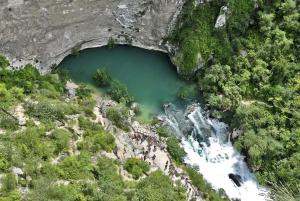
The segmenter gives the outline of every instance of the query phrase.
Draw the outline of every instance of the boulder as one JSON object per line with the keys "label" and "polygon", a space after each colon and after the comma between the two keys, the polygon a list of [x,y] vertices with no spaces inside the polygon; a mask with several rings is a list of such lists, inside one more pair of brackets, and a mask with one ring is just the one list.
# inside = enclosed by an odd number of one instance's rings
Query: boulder
{"label": "boulder", "polygon": [[242,182],[242,177],[240,175],[231,173],[228,175],[231,180],[239,187],[242,185],[243,181]]}

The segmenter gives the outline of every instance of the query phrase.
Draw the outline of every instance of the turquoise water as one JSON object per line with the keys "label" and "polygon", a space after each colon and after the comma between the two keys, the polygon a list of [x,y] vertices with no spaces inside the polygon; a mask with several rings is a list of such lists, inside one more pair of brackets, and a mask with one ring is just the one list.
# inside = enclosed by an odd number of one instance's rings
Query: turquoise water
{"label": "turquoise water", "polygon": [[173,66],[166,54],[156,51],[151,51],[139,48],[126,46],[117,46],[110,49],[106,47],[87,49],[80,52],[78,56],[74,56],[70,55],[63,60],[60,66],[68,70],[72,79],[76,82],[86,83],[94,86],[93,76],[98,68],[105,68],[113,78],[118,80],[127,86],[130,94],[134,96],[136,102],[140,103],[141,111],[140,118],[145,120],[150,118],[154,114],[161,113],[162,105],[167,102],[176,102],[176,95],[179,88],[186,84],[178,78],[175,66]]}

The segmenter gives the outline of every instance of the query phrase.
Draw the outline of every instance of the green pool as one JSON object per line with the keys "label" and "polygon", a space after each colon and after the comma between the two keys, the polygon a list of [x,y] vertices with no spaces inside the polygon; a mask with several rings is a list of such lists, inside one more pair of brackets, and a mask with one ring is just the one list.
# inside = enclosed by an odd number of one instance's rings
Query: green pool
{"label": "green pool", "polygon": [[[130,94],[134,96],[136,102],[140,103],[141,111],[141,115],[138,117],[144,120],[148,120],[153,115],[160,113],[162,108],[162,105],[167,102],[176,102],[178,89],[186,84],[178,78],[175,67],[166,54],[156,51],[152,51],[134,47],[126,46],[117,46],[113,48],[104,47],[88,49],[81,51],[78,56],[74,56],[70,55],[63,60],[60,65],[63,68],[68,70],[73,81],[78,82],[85,83],[95,87],[93,77],[98,68],[105,68],[113,78],[118,80],[127,86]],[[100,91],[102,89],[96,89]]]}

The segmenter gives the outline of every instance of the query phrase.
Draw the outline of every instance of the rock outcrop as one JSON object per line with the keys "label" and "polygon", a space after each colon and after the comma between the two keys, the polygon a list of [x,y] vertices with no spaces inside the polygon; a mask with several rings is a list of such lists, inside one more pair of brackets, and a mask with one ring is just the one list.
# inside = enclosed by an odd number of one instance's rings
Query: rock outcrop
{"label": "rock outcrop", "polygon": [[58,63],[75,49],[82,49],[106,45],[110,38],[114,39],[119,43],[131,43],[132,45],[150,49],[155,49],[165,51],[165,48],[161,46],[162,41],[175,22],[176,17],[179,13],[185,0],[75,0],[5,0],[0,2],[0,54],[3,54],[9,58],[11,62],[11,67],[17,68],[27,63],[32,63],[39,68],[41,72],[49,72],[51,66]]}

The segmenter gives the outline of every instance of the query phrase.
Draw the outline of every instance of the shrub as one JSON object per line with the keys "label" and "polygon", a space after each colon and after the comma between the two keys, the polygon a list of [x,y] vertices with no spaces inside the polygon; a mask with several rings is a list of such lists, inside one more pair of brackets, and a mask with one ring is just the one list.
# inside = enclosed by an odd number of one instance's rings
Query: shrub
{"label": "shrub", "polygon": [[82,44],[77,44],[76,46],[72,48],[71,53],[71,55],[78,56],[82,46],[80,45]]}
{"label": "shrub", "polygon": [[67,151],[69,147],[69,142],[71,138],[72,134],[68,131],[63,129],[56,129],[52,132],[51,137],[52,141],[53,139],[53,143],[55,146],[55,153],[57,154],[63,151]]}
{"label": "shrub", "polygon": [[111,81],[111,77],[108,72],[104,69],[97,69],[96,73],[94,77],[94,79],[97,85],[101,87],[105,87],[109,86]]}
{"label": "shrub", "polygon": [[133,200],[154,201],[182,201],[186,200],[186,193],[182,187],[180,185],[176,187],[173,186],[173,183],[170,178],[160,171],[152,172],[149,176],[144,179],[137,185],[137,189],[135,194]]}
{"label": "shrub", "polygon": [[92,167],[90,156],[88,153],[84,152],[77,156],[70,156],[66,158],[58,165],[61,170],[61,177],[64,179],[76,180],[81,179],[86,179],[91,177],[91,173]]}
{"label": "shrub", "polygon": [[56,103],[48,101],[40,101],[40,102],[36,104],[32,103],[26,103],[25,106],[26,113],[30,116],[37,118],[40,121],[45,123],[49,122],[58,121],[62,121],[64,118],[64,114],[62,109],[60,105]]}
{"label": "shrub", "polygon": [[78,119],[79,123],[79,126],[82,130],[87,131],[89,130],[94,131],[101,131],[103,130],[102,126],[101,126],[97,123],[93,122],[86,118],[82,116],[81,115]]}
{"label": "shrub", "polygon": [[125,170],[132,174],[134,179],[139,179],[142,175],[150,170],[148,163],[137,158],[128,158],[124,165]]}
{"label": "shrub", "polygon": [[8,193],[16,189],[17,183],[15,175],[13,173],[10,173],[6,174],[2,180],[1,191],[5,193]]}
{"label": "shrub", "polygon": [[195,186],[199,191],[203,192],[204,195],[203,195],[207,200],[214,201],[227,201],[228,199],[222,196],[214,190],[212,188],[209,184],[207,184],[202,175],[197,172],[197,171],[190,167],[186,167],[185,169],[188,174],[190,179],[191,179],[193,186]]}
{"label": "shrub", "polygon": [[108,48],[114,48],[116,44],[115,45],[116,40],[112,38],[109,38],[109,39],[107,44]]}
{"label": "shrub", "polygon": [[84,99],[85,98],[90,97],[93,91],[91,88],[85,85],[83,85],[81,84],[76,90],[76,94],[80,99]]}
{"label": "shrub", "polygon": [[112,121],[114,125],[115,125],[119,128],[125,130],[123,131],[128,131],[130,130],[129,125],[127,120],[128,118],[128,112],[126,108],[109,108],[107,112],[107,118]]}
{"label": "shrub", "polygon": [[110,91],[109,89],[109,94],[113,100],[118,101],[116,102],[128,104],[133,102],[134,100],[132,96],[130,96],[128,91],[127,87],[118,81],[114,80],[113,82],[112,80]]}
{"label": "shrub", "polygon": [[115,139],[113,135],[107,132],[103,131],[102,132],[98,132],[94,137],[93,140],[93,144],[92,148],[93,152],[96,152],[100,150],[104,150],[108,152],[110,152],[115,149],[116,145],[115,143]]}
{"label": "shrub", "polygon": [[182,147],[180,147],[178,139],[175,137],[171,137],[167,139],[167,149],[173,159],[177,162],[182,163],[183,161],[183,159],[186,155],[186,153]]}
{"label": "shrub", "polygon": [[161,126],[161,128],[160,126],[157,130],[157,132],[160,137],[165,137],[163,138],[170,137],[170,134],[166,127]]}
{"label": "shrub", "polygon": [[177,93],[177,97],[178,97],[183,100],[193,100],[195,99],[197,94],[196,95],[196,91],[195,86],[183,86],[185,87],[181,87],[178,91]]}
{"label": "shrub", "polygon": [[19,127],[19,122],[14,119],[11,117],[7,115],[0,115],[0,128],[13,131],[17,130]]}
{"label": "shrub", "polygon": [[10,65],[9,60],[8,62],[7,58],[2,55],[0,55],[0,68],[5,68]]}

